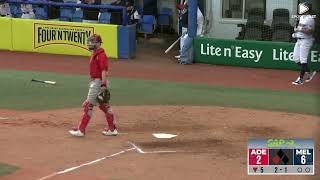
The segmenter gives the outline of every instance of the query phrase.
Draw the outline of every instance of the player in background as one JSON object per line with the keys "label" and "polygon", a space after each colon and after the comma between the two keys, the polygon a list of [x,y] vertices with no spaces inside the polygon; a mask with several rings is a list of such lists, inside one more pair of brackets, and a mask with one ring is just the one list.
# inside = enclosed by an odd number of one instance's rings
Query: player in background
{"label": "player in background", "polygon": [[187,36],[188,21],[188,4],[187,6],[188,0],[185,0],[183,4],[177,4],[177,9],[180,11],[179,20],[181,24],[182,28],[181,36],[182,34],[183,36],[180,41],[180,48],[179,53],[180,51],[179,55],[175,56],[175,58],[180,59],[181,55],[181,48],[182,50],[184,40]]}
{"label": "player in background", "polygon": [[[313,45],[314,39],[313,34],[315,31],[315,21],[314,17],[311,16],[312,8],[312,4],[308,2],[304,2],[303,4],[309,8],[309,10],[300,16],[298,25],[295,27],[293,37],[297,39],[297,41],[294,48],[294,53],[293,57],[295,62],[300,66],[301,70],[300,69],[300,74],[296,81],[292,82],[293,85],[303,85],[304,82],[309,82],[315,77],[316,73],[316,71],[311,72],[309,67],[308,64],[308,56],[310,52],[310,50]],[[304,77],[306,73],[307,73],[308,78],[304,81]]]}
{"label": "player in background", "polygon": [[83,115],[78,127],[74,129],[69,131],[70,134],[74,136],[81,137],[85,136],[85,131],[88,124],[92,116],[94,106],[99,105],[100,110],[104,112],[105,116],[108,126],[102,132],[103,135],[110,136],[115,136],[119,134],[114,123],[114,115],[111,108],[110,104],[103,103],[99,104],[97,98],[100,92],[106,92],[107,87],[108,65],[108,59],[106,54],[104,50],[101,46],[102,40],[100,35],[95,34],[88,38],[88,48],[92,53],[89,64],[90,64],[90,78],[91,80],[89,84],[89,89],[87,97],[83,104]]}
{"label": "player in background", "polygon": [[9,4],[4,0],[0,0],[0,17],[11,17],[11,13]]}
{"label": "player in background", "polygon": [[21,18],[28,19],[35,19],[35,15],[33,7],[31,4],[21,4],[21,8],[22,14]]}
{"label": "player in background", "polygon": [[[179,60],[178,61],[179,64],[185,65],[189,65],[193,63],[193,55],[190,55],[190,49],[192,46],[193,38],[191,38],[188,33],[182,38],[181,39],[183,45],[181,48],[181,55]],[[196,26],[197,30],[196,35],[198,36],[202,34],[204,21],[204,16],[198,6],[197,8],[197,28]]]}

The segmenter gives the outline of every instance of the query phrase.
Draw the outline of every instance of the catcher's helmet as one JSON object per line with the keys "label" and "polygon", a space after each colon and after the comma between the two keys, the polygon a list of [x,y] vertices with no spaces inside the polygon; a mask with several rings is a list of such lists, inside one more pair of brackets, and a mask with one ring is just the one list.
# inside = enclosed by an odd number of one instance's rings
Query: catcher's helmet
{"label": "catcher's helmet", "polygon": [[89,37],[87,41],[87,45],[89,50],[95,50],[97,49],[97,45],[100,45],[102,43],[102,39],[100,35],[96,34],[93,34],[93,35]]}

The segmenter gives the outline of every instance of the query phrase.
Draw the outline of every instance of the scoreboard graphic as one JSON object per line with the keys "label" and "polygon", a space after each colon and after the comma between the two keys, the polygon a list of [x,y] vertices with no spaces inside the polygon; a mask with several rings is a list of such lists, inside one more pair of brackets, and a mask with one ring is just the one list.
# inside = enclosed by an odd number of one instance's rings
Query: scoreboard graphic
{"label": "scoreboard graphic", "polygon": [[247,156],[248,168],[248,174],[251,175],[314,175],[314,141],[311,139],[250,139],[248,142]]}

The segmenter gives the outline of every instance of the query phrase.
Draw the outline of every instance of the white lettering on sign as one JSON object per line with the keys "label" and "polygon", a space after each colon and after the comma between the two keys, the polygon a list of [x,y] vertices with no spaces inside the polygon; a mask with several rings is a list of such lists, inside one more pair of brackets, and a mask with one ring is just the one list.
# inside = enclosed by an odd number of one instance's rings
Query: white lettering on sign
{"label": "white lettering on sign", "polygon": [[[204,56],[211,56],[222,57],[235,58],[241,60],[251,60],[256,63],[259,63],[262,59],[265,51],[261,50],[251,49],[247,49],[241,46],[224,47],[220,47],[212,45],[213,44],[207,43],[205,44],[201,43],[200,46],[200,54]],[[294,52],[292,50],[288,50],[281,48],[276,48],[272,49],[272,59],[275,61],[290,61],[294,62],[294,60],[293,56]],[[316,51],[314,50],[310,52],[310,57],[311,63],[320,63],[320,51]],[[269,58],[269,53],[268,56]]]}
{"label": "white lettering on sign", "polygon": [[234,48],[226,48],[216,47],[207,43],[209,44],[202,44],[200,45],[200,49],[201,55],[210,56],[216,56],[220,57],[221,56],[228,57],[232,57],[233,53],[235,58],[252,60],[257,63],[261,60],[263,53],[263,52],[261,49],[260,51],[258,50],[246,49],[239,46],[237,46]]}
{"label": "white lettering on sign", "polygon": [[232,57],[232,49],[230,48],[224,48],[224,55],[228,57]]}
{"label": "white lettering on sign", "polygon": [[312,155],[309,151],[309,149],[296,149],[296,155]]}
{"label": "white lettering on sign", "polygon": [[266,149],[254,149],[252,150],[250,155],[267,155],[267,153]]}
{"label": "white lettering on sign", "polygon": [[234,49],[236,49],[235,53],[235,57],[240,58],[249,59],[253,59],[254,61],[254,62],[258,63],[260,60],[262,56],[263,52],[263,51],[254,50],[250,50],[244,49],[241,47],[238,46]]}
{"label": "white lettering on sign", "polygon": [[320,62],[320,53],[317,51],[311,51],[311,62],[315,63]]}
{"label": "white lettering on sign", "polygon": [[212,46],[209,44],[208,43],[205,47],[202,43],[201,46],[201,55],[205,55],[216,56],[220,56],[222,55],[221,51],[223,50],[219,47],[216,47]]}
{"label": "white lettering on sign", "polygon": [[286,61],[291,60],[289,61],[294,61],[293,58],[293,52],[290,52],[286,50],[284,50],[281,48],[282,49],[277,50],[279,49],[273,49],[273,60],[278,61]]}

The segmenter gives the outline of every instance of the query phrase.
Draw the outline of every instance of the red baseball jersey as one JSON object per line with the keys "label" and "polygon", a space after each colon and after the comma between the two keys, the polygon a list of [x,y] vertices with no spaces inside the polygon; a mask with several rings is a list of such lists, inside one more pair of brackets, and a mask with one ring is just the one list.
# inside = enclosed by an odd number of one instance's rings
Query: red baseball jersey
{"label": "red baseball jersey", "polygon": [[104,50],[105,49],[100,48],[98,49],[92,53],[92,55],[90,59],[90,77],[93,79],[102,79],[102,71],[104,70],[108,70],[108,58]]}

